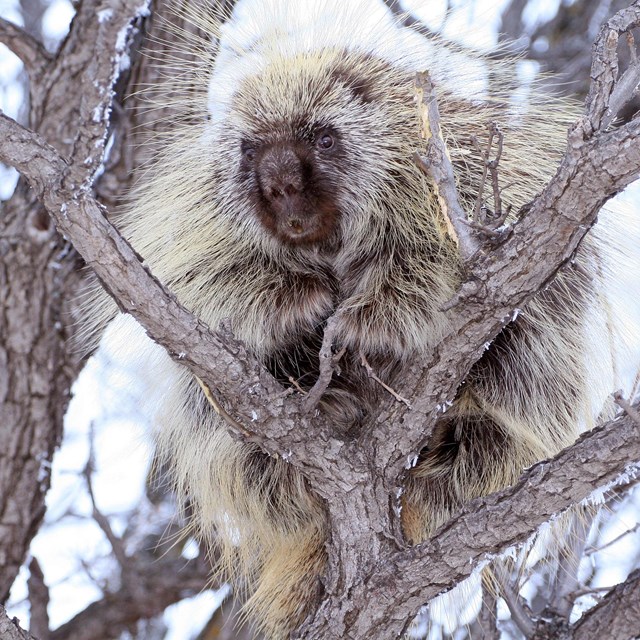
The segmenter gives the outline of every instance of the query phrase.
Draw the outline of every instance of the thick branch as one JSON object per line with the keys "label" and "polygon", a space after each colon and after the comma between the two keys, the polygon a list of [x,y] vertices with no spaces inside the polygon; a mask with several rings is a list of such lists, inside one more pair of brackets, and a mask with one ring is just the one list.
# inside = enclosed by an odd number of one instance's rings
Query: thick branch
{"label": "thick branch", "polygon": [[460,513],[443,526],[431,540],[398,554],[363,587],[369,601],[385,602],[376,607],[361,607],[354,637],[367,637],[367,630],[376,629],[377,637],[395,637],[424,602],[447,590],[468,576],[497,554],[511,546],[524,542],[543,524],[575,504],[588,499],[598,488],[619,481],[620,476],[637,473],[638,465],[630,462],[640,460],[640,433],[629,416],[623,416],[586,434],[574,445],[564,450],[553,459],[536,464],[523,475],[516,485],[495,494],[474,500],[463,508]]}
{"label": "thick branch", "polygon": [[[302,416],[301,405],[292,395],[286,398],[272,377],[232,337],[216,335],[179,305],[140,263],[130,246],[118,235],[88,193],[69,173],[69,166],[42,140],[5,118],[0,118],[0,152],[29,178],[61,230],[69,236],[124,310],[135,316],[175,359],[186,364],[217,395],[230,413],[268,452],[281,454],[303,469],[321,495],[328,497],[337,486],[341,498],[328,505],[330,520],[342,528],[329,549],[330,567],[349,544],[388,534],[385,516],[408,457],[420,448],[427,429],[455,396],[457,386],[482,353],[484,343],[496,335],[512,315],[513,308],[522,305],[553,277],[560,265],[570,258],[604,202],[638,175],[640,164],[637,120],[613,132],[593,134],[582,119],[574,129],[562,166],[541,196],[530,207],[508,241],[487,255],[479,254],[469,268],[471,274],[449,312],[450,331],[426,364],[430,375],[419,365],[400,392],[413,401],[411,410],[390,400],[372,432],[366,430],[361,441],[344,446],[320,421]],[[390,587],[398,598],[384,628],[367,606],[362,607],[357,624],[383,638],[385,628],[398,632],[426,598],[469,573],[468,558],[458,557],[466,536],[476,525],[475,515],[466,511],[434,541],[412,552],[393,556],[392,570],[378,568],[366,585],[369,599]],[[364,495],[373,497],[379,532],[366,532],[362,521],[350,526],[349,513],[370,513]],[[522,522],[514,539],[521,540],[545,519],[540,514]],[[371,547],[367,565],[387,563],[388,558],[380,549]],[[558,501],[547,504],[547,517],[568,506],[566,496],[554,496]],[[486,546],[470,545],[478,563],[488,551]],[[386,486],[368,484],[383,469]],[[501,504],[486,503],[494,523]],[[577,482],[585,497],[594,489]],[[418,553],[429,554],[429,564],[416,557]],[[346,576],[355,583],[358,570]],[[423,587],[434,578],[438,577],[433,587]],[[512,511],[522,508],[517,498]],[[414,580],[405,586],[405,574]],[[631,447],[624,453],[636,455]],[[464,304],[464,314],[457,311]]]}
{"label": "thick branch", "polygon": [[[80,277],[78,257],[67,242],[57,236],[49,216],[22,180],[10,201],[3,204],[0,222],[0,335],[0,441],[0,538],[0,602],[5,599],[44,513],[44,497],[49,485],[50,462],[61,435],[63,417],[69,397],[69,388],[79,366],[80,356],[67,347],[66,341],[72,333],[67,304]],[[42,73],[32,73],[30,79],[30,126],[53,144],[61,154],[74,159],[73,176],[78,183],[85,181],[100,164],[108,124],[107,111],[92,111],[89,101],[111,100],[112,83],[122,68],[116,50],[123,56],[132,21],[144,7],[140,0],[112,0],[108,20],[99,18],[97,0],[86,0],[77,4],[77,13],[58,54],[45,65],[45,57],[37,58],[37,43],[6,23],[2,23],[3,33]]]}
{"label": "thick branch", "polygon": [[18,621],[15,618],[10,620],[3,605],[0,605],[0,637],[4,640],[35,640],[27,632],[20,628]]}
{"label": "thick branch", "polygon": [[[243,345],[225,331],[222,339],[183,307],[143,265],[131,247],[119,234],[104,215],[103,211],[87,190],[68,181],[68,164],[47,143],[6,116],[0,115],[0,155],[26,177],[56,221],[59,231],[73,239],[74,246],[93,269],[124,312],[131,313],[168,352],[176,360],[187,365],[209,388],[234,401],[237,417],[247,431],[254,433],[268,451],[287,455],[291,448],[288,443],[279,446],[278,441],[288,435],[302,440],[301,433],[317,432],[308,421],[308,429],[303,428],[298,405],[292,402],[284,404],[281,394],[282,388],[246,350]],[[234,426],[230,425],[241,436],[245,435]]]}
{"label": "thick branch", "polygon": [[[379,466],[386,469],[386,476],[392,493],[405,468],[408,456],[420,450],[433,424],[453,399],[459,386],[472,366],[482,355],[485,343],[493,339],[511,318],[515,309],[522,307],[553,278],[558,269],[573,256],[580,242],[595,222],[598,212],[605,202],[637,178],[640,171],[640,117],[613,131],[593,133],[590,123],[598,112],[602,116],[607,107],[598,97],[592,97],[586,104],[584,117],[579,120],[570,132],[567,150],[555,175],[541,194],[518,214],[519,219],[505,243],[488,252],[479,252],[468,266],[469,276],[448,309],[450,329],[431,357],[406,377],[404,386],[396,390],[412,400],[412,409],[388,403],[379,416],[376,429],[363,435],[364,445],[375,451]],[[640,3],[636,2],[626,13],[624,24],[631,27],[640,23]],[[403,424],[397,439],[389,435],[389,424]],[[606,85],[610,92],[614,85]]]}

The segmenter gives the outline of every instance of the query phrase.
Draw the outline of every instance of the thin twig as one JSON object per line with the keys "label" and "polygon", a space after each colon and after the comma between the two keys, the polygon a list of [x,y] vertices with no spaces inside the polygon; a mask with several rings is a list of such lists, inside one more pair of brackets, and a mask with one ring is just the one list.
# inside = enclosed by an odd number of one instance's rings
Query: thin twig
{"label": "thin twig", "polygon": [[577,589],[579,585],[578,572],[580,561],[583,556],[587,538],[593,519],[593,514],[584,509],[572,514],[570,526],[566,536],[567,544],[562,549],[554,587],[550,600],[549,605],[557,614],[560,618],[568,621],[574,602],[572,595]]}
{"label": "thin twig", "polygon": [[107,518],[98,508],[95,499],[92,483],[92,476],[95,466],[94,431],[93,422],[90,426],[89,443],[89,457],[83,471],[92,507],[92,516],[107,538],[112,548],[114,555],[124,573],[130,565],[129,558],[125,551],[122,540],[114,533]]}
{"label": "thin twig", "polygon": [[[484,640],[499,640],[500,636],[500,632],[497,627],[497,598],[493,588],[489,588],[483,584],[482,587],[482,605],[471,631],[470,637],[480,637]],[[477,635],[473,632],[477,630]]]}
{"label": "thin twig", "polygon": [[530,638],[534,635],[535,629],[535,625],[522,599],[517,591],[517,586],[510,583],[507,576],[507,568],[497,564],[494,574],[496,580],[500,588],[500,595],[504,600],[510,611],[512,619],[518,628],[526,638]]}
{"label": "thin twig", "polygon": [[640,527],[640,521],[632,527],[628,529],[616,537],[605,544],[599,547],[591,547],[586,550],[584,555],[589,556],[602,551],[614,545],[619,541],[625,537],[637,531]]}
{"label": "thin twig", "polygon": [[623,395],[621,390],[614,392],[613,396],[615,403],[623,409],[632,419],[636,424],[640,426],[640,412],[625,399]]}
{"label": "thin twig", "polygon": [[360,353],[361,363],[365,368],[369,377],[375,381],[379,384],[397,400],[403,403],[410,409],[412,408],[410,401],[405,398],[399,394],[389,386],[382,381],[375,373],[363,353]]}
{"label": "thin twig", "polygon": [[0,42],[4,43],[24,64],[31,78],[32,82],[36,81],[46,67],[51,62],[52,57],[38,40],[18,26],[0,17]]}
{"label": "thin twig", "polygon": [[479,250],[479,244],[463,221],[467,221],[467,216],[459,202],[457,192],[454,173],[441,132],[439,112],[435,95],[435,87],[428,71],[416,74],[416,92],[422,123],[423,136],[427,139],[427,148],[426,157],[422,157],[418,153],[414,153],[414,161],[423,172],[433,180],[437,197],[445,217],[445,221],[453,238],[457,242],[463,262],[467,261]]}
{"label": "thin twig", "polygon": [[303,389],[298,382],[293,376],[288,376],[288,380],[298,392],[304,395],[306,395],[308,392]]}
{"label": "thin twig", "polygon": [[250,438],[254,436],[254,434],[246,429],[246,428],[232,417],[217,400],[210,390],[198,376],[194,376],[200,386],[207,400],[217,413],[231,426],[246,437]]}
{"label": "thin twig", "polygon": [[480,154],[483,161],[483,172],[481,177],[475,204],[474,209],[473,221],[478,225],[481,221],[480,211],[483,205],[483,196],[486,179],[488,172],[488,163],[487,161],[493,138],[493,132],[490,130],[488,145],[488,149],[484,152],[476,136],[472,135],[471,140],[472,144]]}
{"label": "thin twig", "polygon": [[[496,123],[492,122],[489,126],[489,138],[486,146],[483,150],[476,136],[471,136],[471,142],[483,161],[483,170],[474,207],[473,223],[469,226],[488,235],[495,229],[501,226],[507,218],[511,210],[509,205],[503,213],[502,206],[502,190],[499,185],[498,170],[503,151],[504,136]],[[483,198],[486,181],[488,173],[491,177],[494,205],[494,209],[491,216],[485,214],[481,215],[482,211],[489,211]],[[494,144],[496,140],[496,148],[495,157],[491,160],[491,152]]]}
{"label": "thin twig", "polygon": [[574,591],[572,595],[576,598],[586,595],[598,596],[602,597],[602,592],[607,592],[612,590],[616,585],[611,586],[601,587],[592,587],[579,589]]}
{"label": "thin twig", "polygon": [[491,128],[497,138],[497,149],[495,158],[488,163],[488,168],[492,178],[493,193],[494,201],[494,214],[496,219],[491,221],[494,226],[498,226],[502,225],[509,213],[510,207],[506,207],[504,214],[502,208],[501,190],[499,186],[498,175],[498,167],[502,156],[504,137],[497,124],[492,123]]}
{"label": "thin twig", "polygon": [[496,230],[484,224],[469,220],[465,220],[464,224],[477,231],[487,236],[497,239],[504,237],[504,233]]}
{"label": "thin twig", "polygon": [[337,315],[333,314],[327,321],[325,326],[322,344],[319,354],[319,375],[317,381],[307,394],[303,403],[303,413],[309,413],[316,408],[322,396],[330,384],[334,371],[337,370],[339,361],[346,351],[345,347],[337,353],[333,354],[333,346],[338,327],[337,322]]}

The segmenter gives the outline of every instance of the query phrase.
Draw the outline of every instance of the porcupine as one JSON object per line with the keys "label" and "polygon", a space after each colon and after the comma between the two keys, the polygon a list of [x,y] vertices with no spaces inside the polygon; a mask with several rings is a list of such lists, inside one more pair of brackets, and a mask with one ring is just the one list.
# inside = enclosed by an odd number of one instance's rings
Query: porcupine
{"label": "porcupine", "polygon": [[[499,169],[504,198],[515,210],[530,200],[550,176],[564,145],[569,117],[565,103],[542,95],[513,101],[505,68],[399,25],[372,3],[324,1],[297,16],[287,1],[270,0],[234,16],[225,24],[208,8],[187,10],[192,20],[213,38],[196,44],[200,52],[197,82],[208,85],[198,106],[201,118],[180,127],[144,174],[118,220],[122,230],[155,273],[187,307],[213,328],[227,318],[233,331],[281,382],[309,389],[316,381],[324,322],[340,306],[341,312],[337,344],[348,349],[320,405],[339,431],[356,434],[383,390],[363,370],[358,355],[364,353],[380,378],[393,385],[408,365],[433,349],[445,330],[443,308],[460,282],[460,262],[431,183],[411,159],[414,151],[425,151],[412,88],[416,71],[428,69],[436,81],[444,138],[454,165],[462,204],[471,211],[478,196],[484,160],[471,138],[486,141],[489,122],[499,125],[505,141]],[[575,258],[581,268],[567,268],[510,322],[474,367],[407,480],[401,515],[406,537],[412,544],[427,538],[461,503],[511,484],[524,468],[570,444],[581,430],[592,425],[614,383],[610,309],[602,293],[607,287],[608,231],[588,236]],[[222,574],[249,592],[248,609],[269,637],[283,638],[303,620],[324,563],[325,518],[321,502],[309,492],[301,475],[285,461],[268,457],[255,446],[233,440],[188,370],[172,361],[130,316],[117,315],[113,303],[97,291],[88,312],[94,325],[109,323],[106,338],[163,386],[162,402],[151,409],[159,453],[167,463],[178,495],[189,500],[193,531],[219,554]],[[503,73],[499,88],[487,80]]]}

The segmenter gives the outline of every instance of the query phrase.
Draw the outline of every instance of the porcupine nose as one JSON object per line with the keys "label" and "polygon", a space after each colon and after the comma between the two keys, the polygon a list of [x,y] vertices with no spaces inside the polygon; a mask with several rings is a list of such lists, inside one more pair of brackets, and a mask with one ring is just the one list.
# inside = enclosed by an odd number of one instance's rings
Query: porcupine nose
{"label": "porcupine nose", "polygon": [[271,145],[264,151],[258,165],[258,175],[263,194],[272,208],[285,225],[294,233],[302,233],[305,229],[303,165],[293,145],[283,143]]}

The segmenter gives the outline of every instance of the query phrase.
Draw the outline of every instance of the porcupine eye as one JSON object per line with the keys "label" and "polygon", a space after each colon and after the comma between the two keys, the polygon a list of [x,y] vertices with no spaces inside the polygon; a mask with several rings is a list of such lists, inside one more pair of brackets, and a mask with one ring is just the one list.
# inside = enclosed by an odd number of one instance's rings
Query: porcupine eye
{"label": "porcupine eye", "polygon": [[335,144],[333,136],[327,133],[323,133],[317,138],[316,145],[320,150],[325,151],[331,149]]}
{"label": "porcupine eye", "polygon": [[251,147],[246,147],[242,149],[243,158],[248,162],[252,162],[254,161],[256,156],[256,152],[255,148]]}

